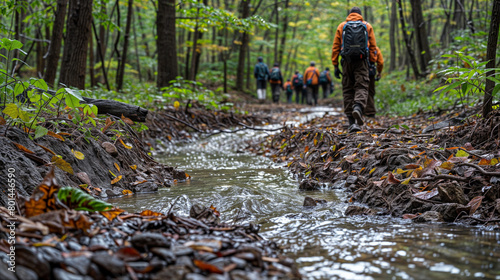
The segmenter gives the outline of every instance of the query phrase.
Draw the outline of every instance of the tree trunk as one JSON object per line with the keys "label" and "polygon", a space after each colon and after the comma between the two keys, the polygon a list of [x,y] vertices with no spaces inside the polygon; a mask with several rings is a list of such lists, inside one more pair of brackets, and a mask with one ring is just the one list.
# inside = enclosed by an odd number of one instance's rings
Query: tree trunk
{"label": "tree trunk", "polygon": [[427,67],[431,59],[431,53],[428,40],[426,27],[425,24],[422,12],[421,0],[411,0],[412,14],[416,36],[416,41],[419,53],[420,68],[423,73],[427,72]]}
{"label": "tree trunk", "polygon": [[91,87],[97,86],[96,85],[95,73],[94,68],[94,59],[93,44],[93,40],[92,33],[89,37],[89,53],[88,66],[89,70],[90,82]]}
{"label": "tree trunk", "polygon": [[[500,0],[494,0],[492,10],[492,14],[488,39],[487,50],[487,62],[486,68],[490,69],[495,68],[495,62],[497,47],[498,35],[500,24]],[[486,81],[484,101],[483,103],[482,114],[484,118],[487,118],[492,109],[492,91],[495,86],[495,82],[488,79]],[[495,70],[491,70],[487,72],[487,77],[491,77],[495,74]]]}
{"label": "tree trunk", "polygon": [[410,59],[411,65],[413,69],[415,77],[416,78],[420,77],[420,75],[415,57],[413,50],[411,46],[411,43],[406,30],[405,23],[401,1],[398,1],[399,10],[401,26],[402,28],[402,32],[405,43],[408,53]]}
{"label": "tree trunk", "polygon": [[176,0],[158,0],[157,25],[157,38],[158,66],[158,70],[157,87],[160,88],[168,86],[170,81],[176,79],[178,72],[177,52],[175,22],[175,5]]}
{"label": "tree trunk", "polygon": [[274,61],[275,63],[279,63],[278,56],[278,47],[279,29],[279,17],[278,4],[278,0],[275,0],[275,4],[276,22],[276,26],[277,26],[275,34],[274,54]]}
{"label": "tree trunk", "polygon": [[286,44],[287,33],[288,23],[288,16],[289,4],[289,0],[285,0],[285,15],[283,19],[283,27],[281,41],[279,48],[278,55],[278,63],[280,63],[280,67],[282,66],[283,62],[283,56]]}
{"label": "tree trunk", "polygon": [[91,30],[92,14],[92,1],[69,0],[69,9],[66,32],[66,38],[61,66],[60,79],[60,83],[64,84],[67,86],[73,86],[81,89],[85,88],[86,61],[88,52],[88,42]]}
{"label": "tree trunk", "polygon": [[[249,36],[247,32],[242,33],[242,39],[239,53],[237,70],[236,83],[236,89],[243,92],[244,83],[245,61],[249,43]],[[244,19],[249,17],[250,11],[250,0],[241,0],[241,18]]]}
{"label": "tree trunk", "polygon": [[51,42],[49,47],[48,54],[46,61],[46,70],[44,75],[44,79],[47,84],[54,86],[56,75],[57,69],[59,62],[64,25],[66,14],[68,0],[57,0],[57,9],[55,13],[55,17],[52,31]]}
{"label": "tree trunk", "polygon": [[396,0],[393,0],[391,4],[390,26],[390,30],[389,34],[390,38],[390,58],[389,71],[394,71],[396,68],[396,44],[397,44],[395,36],[396,35],[397,19],[397,13]]}
{"label": "tree trunk", "polygon": [[125,33],[124,36],[123,49],[122,53],[121,58],[119,61],[117,74],[116,79],[116,84],[117,92],[121,90],[123,86],[124,74],[125,70],[126,60],[128,49],[130,34],[133,12],[133,4],[134,0],[128,0],[128,5],[126,23]]}

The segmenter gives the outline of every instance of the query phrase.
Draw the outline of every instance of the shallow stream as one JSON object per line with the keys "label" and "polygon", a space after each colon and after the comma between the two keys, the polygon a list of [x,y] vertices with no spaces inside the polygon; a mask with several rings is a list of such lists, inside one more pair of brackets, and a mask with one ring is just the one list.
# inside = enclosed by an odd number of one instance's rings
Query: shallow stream
{"label": "shallow stream", "polygon": [[[170,188],[160,189],[158,193],[137,195],[111,200],[110,202],[130,212],[148,209],[165,213],[177,198],[173,211],[183,215],[189,215],[189,208],[195,203],[207,206],[214,205],[221,214],[222,220],[231,223],[253,222],[261,225],[261,236],[274,241],[282,247],[286,255],[296,260],[305,279],[500,279],[500,232],[483,227],[468,228],[458,225],[415,224],[407,220],[388,217],[365,217],[361,216],[347,217],[343,215],[348,197],[342,190],[327,190],[311,192],[299,192],[297,180],[282,165],[276,164],[267,158],[244,152],[245,140],[257,137],[263,137],[266,133],[250,131],[243,131],[233,134],[219,134],[206,139],[187,144],[167,146],[165,153],[157,156],[158,161],[183,169],[193,178],[185,183],[179,183]],[[304,208],[302,204],[305,196],[324,199],[329,203],[312,208]],[[308,117],[322,114],[320,109]]]}

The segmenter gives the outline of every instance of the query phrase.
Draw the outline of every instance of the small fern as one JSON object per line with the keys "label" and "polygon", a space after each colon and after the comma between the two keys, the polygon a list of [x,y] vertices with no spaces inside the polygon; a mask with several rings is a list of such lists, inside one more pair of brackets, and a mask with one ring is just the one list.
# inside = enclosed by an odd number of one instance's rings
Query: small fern
{"label": "small fern", "polygon": [[92,211],[105,211],[110,210],[114,207],[112,205],[101,200],[95,198],[81,190],[70,187],[64,187],[59,190],[57,196],[59,200],[70,208],[75,210]]}

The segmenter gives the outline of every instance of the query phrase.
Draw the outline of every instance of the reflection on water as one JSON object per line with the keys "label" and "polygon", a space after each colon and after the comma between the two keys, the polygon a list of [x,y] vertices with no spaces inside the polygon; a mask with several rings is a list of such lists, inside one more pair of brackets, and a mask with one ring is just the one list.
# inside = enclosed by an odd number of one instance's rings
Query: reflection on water
{"label": "reflection on water", "polygon": [[[345,217],[343,213],[346,207],[346,194],[338,190],[326,190],[319,192],[299,192],[296,180],[282,167],[263,157],[236,152],[242,149],[243,140],[263,136],[249,131],[236,134],[217,135],[209,139],[179,146],[168,146],[164,154],[157,157],[164,163],[184,169],[193,179],[153,194],[136,195],[109,201],[129,211],[140,211],[144,209],[167,212],[173,202],[177,198],[173,211],[187,216],[192,204],[213,205],[220,211],[224,222],[254,222],[262,225],[261,233],[265,238],[275,241],[283,248],[286,255],[296,259],[305,278],[314,279],[500,279],[500,233],[484,228],[465,228],[458,225],[422,225],[388,217]],[[313,208],[305,208],[301,206],[306,195],[324,199],[329,203]]]}

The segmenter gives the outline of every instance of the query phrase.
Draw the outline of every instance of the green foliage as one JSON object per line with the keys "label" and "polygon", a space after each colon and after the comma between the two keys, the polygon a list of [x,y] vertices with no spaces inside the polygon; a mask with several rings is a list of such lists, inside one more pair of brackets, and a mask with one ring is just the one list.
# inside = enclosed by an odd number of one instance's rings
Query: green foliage
{"label": "green foliage", "polygon": [[71,209],[77,210],[90,211],[105,211],[110,210],[114,207],[112,205],[101,200],[95,198],[89,194],[81,190],[70,187],[64,187],[59,190],[57,194],[57,198],[63,203]]}

